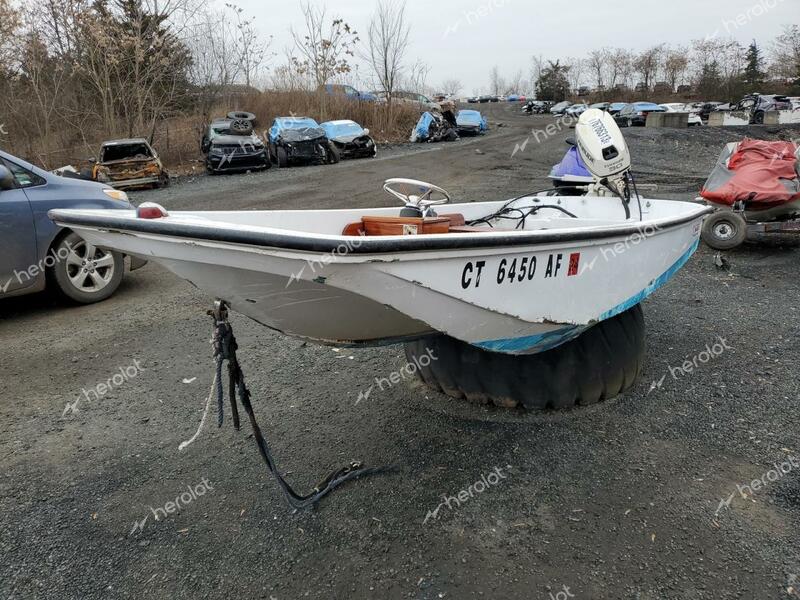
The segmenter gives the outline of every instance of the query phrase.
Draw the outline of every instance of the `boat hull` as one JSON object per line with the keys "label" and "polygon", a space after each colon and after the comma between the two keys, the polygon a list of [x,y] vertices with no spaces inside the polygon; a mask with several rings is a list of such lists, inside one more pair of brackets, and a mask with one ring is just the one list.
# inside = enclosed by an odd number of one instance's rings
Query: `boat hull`
{"label": "boat hull", "polygon": [[[587,328],[637,305],[673,277],[697,248],[703,218],[708,211],[690,204],[691,210],[679,219],[644,222],[632,233],[630,228],[598,231],[598,235],[556,235],[548,231],[532,236],[515,236],[512,243],[500,236],[493,246],[485,235],[471,248],[464,235],[430,236],[430,247],[401,252],[364,252],[368,238],[345,239],[329,252],[252,244],[226,240],[216,232],[213,239],[163,234],[154,230],[133,232],[119,224],[100,225],[90,219],[66,219],[59,210],[54,218],[97,245],[155,261],[214,297],[228,301],[233,309],[277,331],[322,343],[340,345],[381,345],[442,333],[487,350],[510,354],[528,354],[546,351],[580,335]],[[458,239],[454,247],[437,243],[440,238]]]}

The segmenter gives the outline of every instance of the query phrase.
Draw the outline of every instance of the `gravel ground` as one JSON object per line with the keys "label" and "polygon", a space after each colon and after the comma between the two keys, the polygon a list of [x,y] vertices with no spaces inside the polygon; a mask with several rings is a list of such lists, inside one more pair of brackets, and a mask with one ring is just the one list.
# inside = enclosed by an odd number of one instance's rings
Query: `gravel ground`
{"label": "gravel ground", "polygon": [[[800,467],[798,442],[798,311],[797,244],[769,238],[729,253],[730,270],[717,270],[711,251],[703,248],[675,280],[645,303],[649,353],[641,383],[620,399],[582,410],[529,415],[455,402],[406,379],[358,403],[359,392],[405,365],[401,347],[338,351],[281,337],[239,316],[232,317],[257,412],[283,471],[303,491],[332,469],[354,459],[396,469],[344,486],[311,512],[292,513],[267,475],[249,433],[210,427],[183,453],[177,445],[195,432],[210,381],[208,298],[153,263],[128,277],[112,300],[91,307],[66,307],[45,295],[0,301],[1,378],[0,443],[0,595],[5,598],[262,598],[272,600],[303,598],[494,598],[777,599],[798,596],[792,577],[800,574]],[[133,201],[156,200],[173,209],[235,209],[393,205],[379,188],[386,177],[403,176],[433,181],[451,190],[457,199],[497,199],[547,187],[546,173],[563,153],[566,131],[511,155],[515,147],[552,119],[522,116],[503,105],[488,107],[495,127],[488,137],[448,145],[392,147],[373,160],[237,176],[185,178],[167,191],[136,193]],[[800,129],[626,130],[640,183],[653,185],[648,194],[691,200],[725,142],[743,136],[800,137]],[[490,484],[461,504],[453,498],[484,477]],[[124,376],[99,398],[91,391],[123,369]],[[155,519],[153,511],[177,500],[180,509]]]}

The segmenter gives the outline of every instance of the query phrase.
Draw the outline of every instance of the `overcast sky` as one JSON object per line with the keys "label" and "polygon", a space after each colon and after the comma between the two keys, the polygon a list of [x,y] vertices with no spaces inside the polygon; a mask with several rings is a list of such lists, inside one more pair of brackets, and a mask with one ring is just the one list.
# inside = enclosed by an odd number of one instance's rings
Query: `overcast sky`
{"label": "overcast sky", "polygon": [[[610,46],[640,50],[658,43],[683,44],[708,36],[733,37],[745,44],[755,39],[766,46],[780,32],[784,24],[800,24],[800,0],[637,0],[631,3],[605,0],[407,0],[407,17],[412,27],[408,63],[420,58],[431,66],[430,83],[435,88],[444,80],[454,78],[462,81],[464,93],[475,93],[488,86],[489,70],[498,64],[502,76],[510,79],[519,68],[529,75],[532,55],[542,55],[546,58],[583,57],[593,49]],[[282,56],[284,47],[290,44],[289,27],[303,24],[298,0],[229,0],[256,17],[258,30],[274,36],[273,50]],[[376,3],[368,0],[316,0],[328,8],[330,14],[342,17],[360,32],[365,33]]]}

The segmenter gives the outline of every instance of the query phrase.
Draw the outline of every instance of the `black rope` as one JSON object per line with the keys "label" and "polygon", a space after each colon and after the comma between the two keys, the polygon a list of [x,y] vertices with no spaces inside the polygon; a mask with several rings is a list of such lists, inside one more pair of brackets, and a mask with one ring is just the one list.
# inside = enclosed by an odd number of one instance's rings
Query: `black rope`
{"label": "black rope", "polygon": [[[245,383],[244,376],[236,354],[238,345],[231,326],[227,319],[226,307],[220,306],[219,312],[222,317],[215,310],[209,313],[214,317],[215,325],[213,340],[217,373],[221,374],[223,361],[228,361],[229,389],[231,411],[235,429],[240,430],[239,414],[236,400],[237,396],[248,416],[259,451],[270,472],[278,483],[290,507],[298,510],[313,507],[325,496],[346,482],[367,475],[385,472],[387,468],[366,468],[359,462],[354,462],[349,465],[331,473],[307,495],[298,494],[280,474],[267,442],[256,420],[250,399],[251,395]],[[220,376],[217,387],[218,425],[222,426],[224,401]]]}

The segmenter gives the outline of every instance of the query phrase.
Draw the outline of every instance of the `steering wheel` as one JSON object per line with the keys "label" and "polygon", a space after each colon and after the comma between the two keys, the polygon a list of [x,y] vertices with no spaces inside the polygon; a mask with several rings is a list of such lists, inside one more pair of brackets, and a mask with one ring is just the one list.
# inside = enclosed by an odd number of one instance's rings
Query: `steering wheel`
{"label": "steering wheel", "polygon": [[[451,197],[449,193],[441,187],[425,182],[409,179],[398,178],[385,181],[383,188],[386,192],[394,196],[403,202],[404,206],[420,210],[425,215],[433,206],[446,204],[451,201]],[[434,198],[433,195],[438,195],[438,198]]]}

